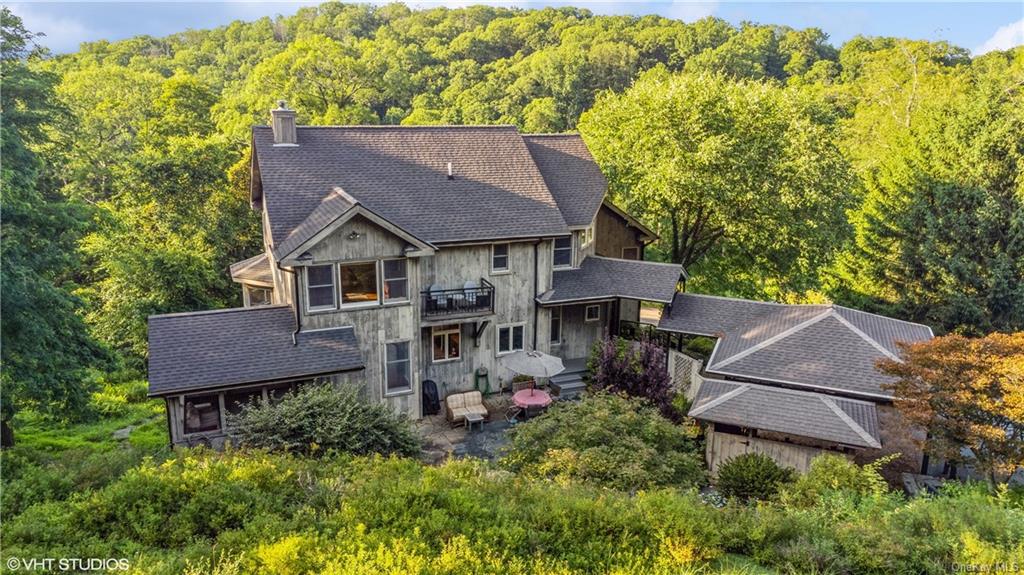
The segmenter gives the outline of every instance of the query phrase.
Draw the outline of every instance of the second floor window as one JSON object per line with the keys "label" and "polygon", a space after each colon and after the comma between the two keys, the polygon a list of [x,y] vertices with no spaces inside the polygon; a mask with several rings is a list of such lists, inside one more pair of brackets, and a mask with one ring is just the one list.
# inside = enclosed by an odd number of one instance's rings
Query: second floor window
{"label": "second floor window", "polygon": [[385,302],[408,300],[407,259],[383,260],[383,287],[384,291],[383,298]]}
{"label": "second floor window", "polygon": [[306,267],[308,309],[313,311],[331,309],[335,308],[335,287],[333,269],[333,265],[319,265]]}
{"label": "second floor window", "polygon": [[438,362],[457,359],[460,357],[461,341],[461,332],[459,323],[450,325],[438,326],[433,329],[432,337],[433,361]]}
{"label": "second floor window", "polygon": [[377,266],[375,262],[359,262],[361,263],[340,264],[342,305],[355,304],[375,303],[378,299],[377,284]]}
{"label": "second floor window", "polygon": [[492,264],[491,266],[492,272],[504,272],[509,270],[509,252],[510,244],[506,243],[502,244],[492,244]]}
{"label": "second floor window", "polygon": [[572,265],[572,237],[567,237],[555,238],[553,246],[553,267],[568,267]]}

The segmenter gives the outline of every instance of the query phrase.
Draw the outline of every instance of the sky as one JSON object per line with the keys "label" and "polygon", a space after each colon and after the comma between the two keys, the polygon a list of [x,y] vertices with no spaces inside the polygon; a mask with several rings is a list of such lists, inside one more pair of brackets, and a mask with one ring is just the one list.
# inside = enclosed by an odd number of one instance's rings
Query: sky
{"label": "sky", "polygon": [[[606,1],[598,2],[551,0],[509,0],[488,2],[453,0],[445,2],[408,0],[405,4],[418,8],[483,4],[529,8],[566,5],[583,6],[598,14],[661,15],[690,22],[712,14],[737,25],[744,21],[785,25],[796,28],[817,27],[826,32],[836,47],[856,35],[894,36],[930,40],[945,40],[978,54],[1024,44],[1024,0],[993,2],[754,2],[729,1],[703,2],[669,1]],[[74,52],[81,42],[124,39],[137,35],[163,36],[188,29],[212,28],[238,20],[252,20],[265,16],[294,13],[301,6],[319,4],[311,1],[225,2],[179,2],[3,2],[25,21],[26,29],[46,34],[38,41],[56,53]]]}

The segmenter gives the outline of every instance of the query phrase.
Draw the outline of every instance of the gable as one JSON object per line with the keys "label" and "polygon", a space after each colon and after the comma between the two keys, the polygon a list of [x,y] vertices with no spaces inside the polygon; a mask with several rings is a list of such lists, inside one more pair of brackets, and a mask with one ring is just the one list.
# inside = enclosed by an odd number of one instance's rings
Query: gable
{"label": "gable", "polygon": [[341,261],[371,259],[386,257],[405,257],[409,243],[399,236],[361,215],[356,215],[339,226],[306,250],[312,257],[314,261]]}

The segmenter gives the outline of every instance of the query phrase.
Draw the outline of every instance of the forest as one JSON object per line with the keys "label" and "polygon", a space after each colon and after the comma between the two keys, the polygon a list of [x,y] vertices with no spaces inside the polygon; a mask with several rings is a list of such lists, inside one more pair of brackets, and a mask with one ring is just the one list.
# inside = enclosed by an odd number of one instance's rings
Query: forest
{"label": "forest", "polygon": [[[613,199],[660,233],[647,257],[685,264],[689,291],[792,303],[833,302],[927,324],[943,339],[930,375],[942,380],[965,424],[931,440],[955,446],[992,428],[973,426],[978,398],[957,387],[964,372],[1004,383],[1008,400],[985,396],[985,408],[1018,427],[1022,405],[1018,357],[1024,317],[1024,47],[979,56],[943,42],[861,36],[835,46],[823,31],[708,18],[690,23],[658,17],[598,16],[582,8],[515,9],[491,7],[414,9],[400,3],[375,6],[330,2],[286,15],[166,36],[86,43],[72,54],[52,55],[9,9],[1,8],[0,219],[2,501],[4,558],[62,557],[123,558],[137,573],[685,573],[755,575],[774,573],[945,573],[1024,562],[1024,491],[951,482],[941,493],[910,499],[887,488],[875,465],[858,466],[842,458],[821,458],[809,473],[796,479],[777,467],[738,469],[740,487],[765,489],[726,498],[709,497],[695,426],[677,425],[638,403],[601,394],[523,427],[500,465],[472,459],[430,466],[405,457],[419,449],[348,451],[306,441],[303,450],[169,450],[163,403],[146,398],[147,316],[241,305],[240,289],[229,280],[228,265],[261,251],[260,223],[248,199],[250,127],[267,123],[271,107],[285,99],[303,124],[512,124],[524,132],[580,132],[608,179]],[[370,427],[410,439],[408,423],[382,414]],[[305,414],[318,396],[295,397],[291,412]],[[1005,338],[1016,355],[992,347]],[[1021,460],[1018,440],[1005,459]]]}

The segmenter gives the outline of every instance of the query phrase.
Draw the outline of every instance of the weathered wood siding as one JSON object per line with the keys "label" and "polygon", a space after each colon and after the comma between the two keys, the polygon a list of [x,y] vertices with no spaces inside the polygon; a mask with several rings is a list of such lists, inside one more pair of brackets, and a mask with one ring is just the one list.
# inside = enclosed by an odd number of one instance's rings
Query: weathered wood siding
{"label": "weathered wood siding", "polygon": [[627,221],[603,204],[596,217],[595,238],[596,254],[604,257],[623,258],[622,249],[628,247],[634,247],[638,248],[642,259],[642,244],[639,239],[640,235],[637,229],[630,226]]}
{"label": "weathered wood siding", "polygon": [[813,458],[827,451],[816,447],[785,443],[756,437],[748,437],[714,431],[714,425],[709,425],[706,441],[706,453],[710,474],[716,475],[721,464],[736,456],[746,453],[759,453],[769,456],[781,466],[793,468],[802,473],[807,471]]}
{"label": "weathered wood siding", "polygon": [[[564,359],[572,359],[588,357],[594,343],[604,335],[608,328],[609,314],[612,302],[602,302],[594,304],[576,304],[562,306],[562,343],[550,352]],[[601,309],[601,321],[585,322],[585,309],[587,305],[599,305]]]}
{"label": "weathered wood siding", "polygon": [[[491,244],[443,247],[434,255],[422,258],[420,269],[420,284],[424,289],[435,284],[444,289],[462,288],[467,281],[479,282],[482,277],[494,285],[494,315],[451,320],[461,324],[461,354],[459,359],[437,362],[432,361],[432,326],[424,326],[421,331],[421,367],[425,378],[437,382],[441,395],[473,389],[475,371],[482,367],[487,369],[492,389],[498,390],[499,380],[509,381],[513,374],[502,366],[497,350],[497,334],[499,325],[524,324],[524,349],[534,349],[535,296],[549,289],[551,281],[551,241],[510,243],[508,272],[491,272]],[[537,313],[536,322],[536,349],[547,351],[548,314]],[[475,342],[473,335],[479,323],[485,320],[489,322]],[[536,291],[534,280],[535,268],[538,274]],[[444,320],[431,318],[430,323],[438,323]]]}

